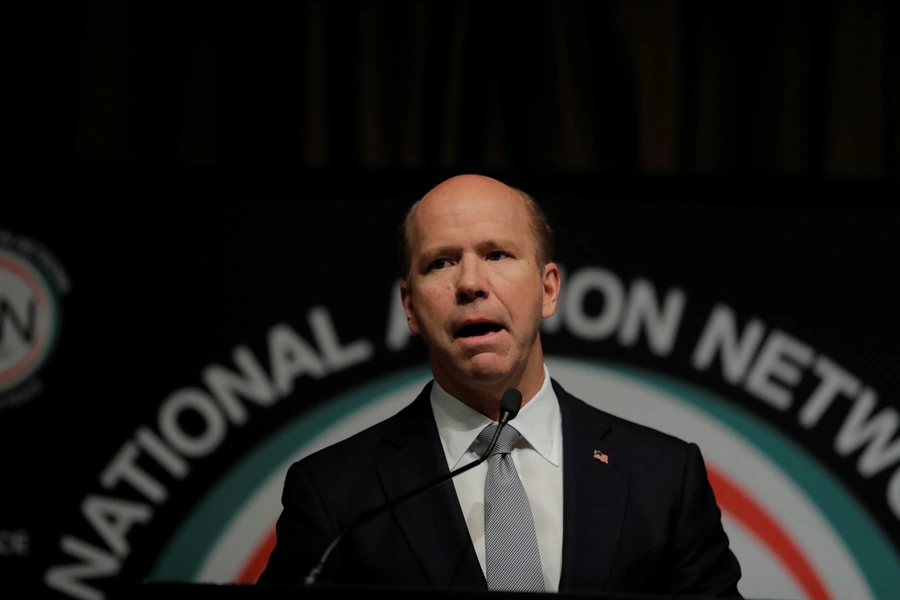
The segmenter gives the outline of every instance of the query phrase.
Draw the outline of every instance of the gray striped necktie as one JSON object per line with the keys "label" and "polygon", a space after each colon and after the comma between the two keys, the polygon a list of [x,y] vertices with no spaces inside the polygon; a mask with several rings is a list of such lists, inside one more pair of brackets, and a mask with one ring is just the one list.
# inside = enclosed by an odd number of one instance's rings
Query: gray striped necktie
{"label": "gray striped necktie", "polygon": [[[485,481],[484,502],[485,536],[485,558],[487,582],[490,590],[545,591],[542,568],[533,519],[527,496],[517,472],[510,453],[521,435],[508,424],[502,430],[491,456],[487,459],[488,467]],[[497,423],[491,423],[479,434],[478,440],[488,445],[497,427]]]}

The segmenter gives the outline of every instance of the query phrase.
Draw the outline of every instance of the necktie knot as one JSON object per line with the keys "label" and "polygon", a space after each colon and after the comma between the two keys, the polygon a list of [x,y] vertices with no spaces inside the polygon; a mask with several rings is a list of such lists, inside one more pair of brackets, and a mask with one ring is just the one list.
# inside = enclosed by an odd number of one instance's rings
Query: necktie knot
{"label": "necktie knot", "polygon": [[[520,433],[510,425],[506,425],[501,431],[496,444],[490,456],[501,454],[509,454],[513,449],[515,445],[521,437]],[[498,426],[497,423],[491,423],[482,430],[478,436],[478,440],[486,445],[489,445]]]}

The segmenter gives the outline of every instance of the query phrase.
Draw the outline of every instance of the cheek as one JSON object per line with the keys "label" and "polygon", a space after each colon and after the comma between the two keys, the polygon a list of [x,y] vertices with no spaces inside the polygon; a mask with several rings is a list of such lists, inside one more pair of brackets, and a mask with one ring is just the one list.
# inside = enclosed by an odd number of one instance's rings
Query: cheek
{"label": "cheek", "polygon": [[498,279],[494,292],[503,299],[511,311],[516,311],[520,313],[527,311],[532,311],[535,306],[539,309],[543,302],[544,291],[542,282],[532,277],[527,278],[524,282],[522,278],[510,278]]}
{"label": "cheek", "polygon": [[422,294],[418,302],[418,316],[420,321],[433,322],[439,322],[444,320],[449,312],[448,304],[444,298],[444,295],[437,293]]}

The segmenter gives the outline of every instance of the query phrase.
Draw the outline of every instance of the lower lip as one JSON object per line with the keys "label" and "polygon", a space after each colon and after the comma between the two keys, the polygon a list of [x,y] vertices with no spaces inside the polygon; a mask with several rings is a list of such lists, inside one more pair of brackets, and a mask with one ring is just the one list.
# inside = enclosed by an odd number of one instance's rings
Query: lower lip
{"label": "lower lip", "polygon": [[506,330],[501,330],[477,336],[462,337],[456,338],[458,340],[464,343],[478,343],[492,341],[502,334]]}

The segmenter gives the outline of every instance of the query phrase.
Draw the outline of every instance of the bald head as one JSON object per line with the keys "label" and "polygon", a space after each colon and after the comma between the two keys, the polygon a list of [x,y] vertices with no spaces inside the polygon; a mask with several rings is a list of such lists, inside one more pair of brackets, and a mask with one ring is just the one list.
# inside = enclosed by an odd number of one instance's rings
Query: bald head
{"label": "bald head", "polygon": [[494,198],[501,202],[511,200],[521,203],[521,209],[527,212],[529,229],[534,243],[537,265],[542,268],[553,259],[553,232],[543,211],[533,197],[519,189],[511,187],[493,178],[474,174],[454,176],[442,182],[433,188],[410,208],[401,227],[401,244],[403,276],[408,282],[410,273],[412,238],[417,227],[427,226],[427,223],[420,223],[418,217],[422,208],[431,209],[438,207],[452,209],[454,202],[466,198]]}

